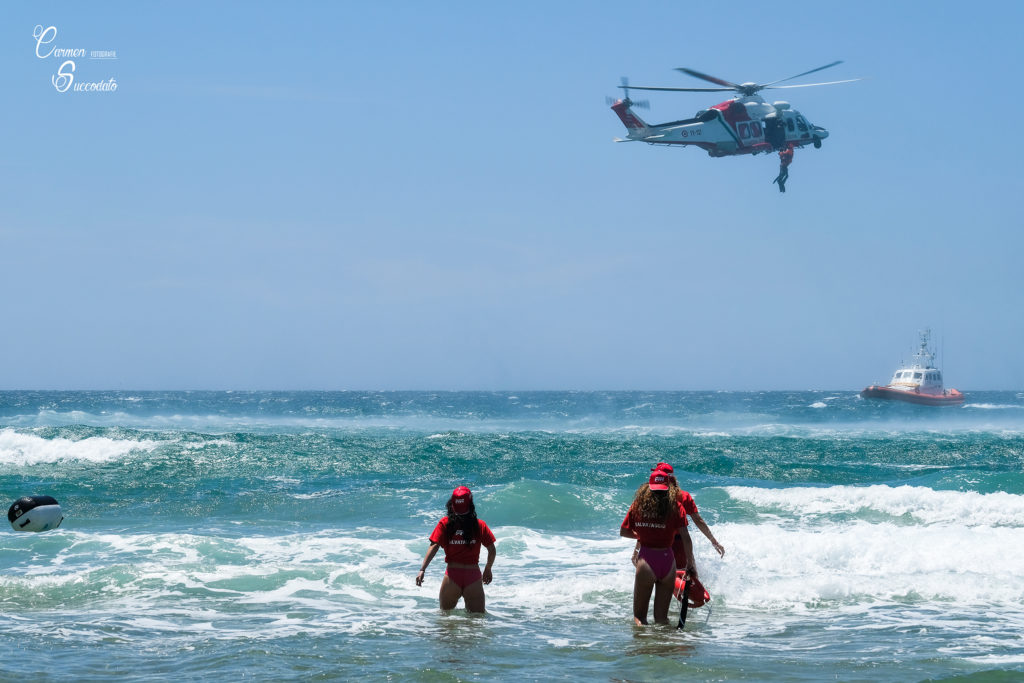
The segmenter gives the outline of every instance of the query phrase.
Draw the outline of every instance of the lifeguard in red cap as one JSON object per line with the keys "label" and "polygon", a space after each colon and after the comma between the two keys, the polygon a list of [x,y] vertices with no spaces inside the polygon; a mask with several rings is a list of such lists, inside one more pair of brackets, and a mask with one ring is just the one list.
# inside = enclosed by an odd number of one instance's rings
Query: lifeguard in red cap
{"label": "lifeguard in red cap", "polygon": [[692,549],[692,541],[687,528],[686,514],[690,516],[700,531],[706,536],[720,556],[724,556],[725,549],[717,540],[700,514],[693,498],[689,492],[679,489],[673,468],[669,463],[659,462],[651,471],[661,470],[669,476],[670,487],[678,489],[677,500],[683,519],[683,525],[673,543],[673,549],[678,567],[682,569],[686,569],[692,574],[692,578],[698,578]]}
{"label": "lifeguard in red cap", "polygon": [[676,575],[675,557],[671,548],[676,532],[683,524],[680,508],[674,496],[670,495],[669,475],[661,470],[655,470],[650,474],[649,481],[638,489],[631,506],[620,528],[620,535],[627,538],[636,538],[639,542],[634,585],[633,614],[636,625],[647,624],[647,616],[652,590],[654,593],[654,622],[661,624],[668,624],[668,613],[672,598]]}
{"label": "lifeguard in red cap", "polygon": [[[426,570],[439,548],[443,547],[445,551],[446,572],[442,580],[439,596],[440,608],[446,611],[455,608],[460,598],[464,598],[466,609],[471,612],[485,612],[485,597],[483,585],[492,582],[491,570],[496,554],[495,537],[485,522],[477,518],[471,491],[465,485],[455,488],[447,504],[447,516],[441,519],[430,536],[430,545],[416,579],[417,587],[422,585]],[[485,567],[482,573],[479,567],[480,546],[487,548],[488,555]]]}
{"label": "lifeguard in red cap", "polygon": [[725,549],[715,538],[710,529],[699,513],[692,495],[689,492],[679,489],[672,465],[659,461],[651,471],[663,471],[669,478],[670,494],[675,496],[683,523],[673,541],[672,547],[677,567],[675,586],[675,595],[682,601],[686,601],[680,615],[680,629],[685,621],[686,607],[700,607],[711,597],[699,580],[693,553],[692,541],[688,531],[686,518],[688,514],[720,555],[724,556]]}

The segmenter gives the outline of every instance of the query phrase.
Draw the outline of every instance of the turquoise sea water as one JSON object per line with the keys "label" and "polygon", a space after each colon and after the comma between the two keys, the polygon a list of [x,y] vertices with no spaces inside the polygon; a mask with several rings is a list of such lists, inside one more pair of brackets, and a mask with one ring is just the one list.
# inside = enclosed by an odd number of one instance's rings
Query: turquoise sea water
{"label": "turquoise sea water", "polygon": [[[431,393],[427,392],[0,392],[0,491],[7,506],[22,495],[47,494],[59,499],[67,517],[60,529],[37,534],[0,530],[0,678],[73,680],[150,679],[259,680],[385,678],[405,680],[573,679],[811,681],[898,681],[935,679],[1008,680],[1024,675],[1024,393],[973,392],[961,408],[933,408],[862,400],[853,391],[744,393],[656,392]],[[616,534],[634,491],[656,461],[670,461],[727,551],[721,560],[697,531],[693,537],[702,578],[714,597],[710,608],[692,610],[685,633],[662,627],[636,628],[631,623],[631,543]],[[486,617],[439,613],[436,597],[444,562],[435,558],[422,589],[413,583],[431,531],[452,488],[463,483],[474,489],[478,511],[499,539]]]}

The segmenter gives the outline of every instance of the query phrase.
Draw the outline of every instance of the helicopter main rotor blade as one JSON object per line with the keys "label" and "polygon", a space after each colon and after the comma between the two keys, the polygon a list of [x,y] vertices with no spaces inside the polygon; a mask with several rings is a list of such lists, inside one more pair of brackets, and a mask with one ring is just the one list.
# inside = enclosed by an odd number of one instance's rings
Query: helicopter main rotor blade
{"label": "helicopter main rotor blade", "polygon": [[708,92],[731,91],[735,88],[690,88],[668,87],[656,87],[634,86],[629,86],[629,89],[643,90],[662,91],[698,92]]}
{"label": "helicopter main rotor blade", "polygon": [[805,84],[774,86],[763,86],[767,89],[781,89],[796,88],[809,87],[823,85],[835,84],[859,81],[865,79],[861,78],[853,78],[855,79],[850,79],[828,82]]}
{"label": "helicopter main rotor blade", "polygon": [[686,68],[677,68],[677,70],[688,75],[720,85],[725,86],[729,89],[737,89],[741,87],[737,84],[721,79]]}
{"label": "helicopter main rotor blade", "polygon": [[762,87],[770,86],[779,83],[790,80],[832,67],[842,63],[842,59],[829,64],[786,78],[777,80],[763,85]]}

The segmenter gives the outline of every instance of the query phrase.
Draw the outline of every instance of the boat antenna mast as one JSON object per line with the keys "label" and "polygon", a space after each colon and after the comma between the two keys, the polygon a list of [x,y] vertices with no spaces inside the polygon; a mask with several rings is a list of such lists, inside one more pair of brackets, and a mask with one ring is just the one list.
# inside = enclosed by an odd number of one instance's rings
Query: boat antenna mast
{"label": "boat antenna mast", "polygon": [[924,368],[930,368],[934,367],[934,354],[928,348],[931,332],[930,328],[926,328],[920,332],[920,348],[914,356],[915,365]]}

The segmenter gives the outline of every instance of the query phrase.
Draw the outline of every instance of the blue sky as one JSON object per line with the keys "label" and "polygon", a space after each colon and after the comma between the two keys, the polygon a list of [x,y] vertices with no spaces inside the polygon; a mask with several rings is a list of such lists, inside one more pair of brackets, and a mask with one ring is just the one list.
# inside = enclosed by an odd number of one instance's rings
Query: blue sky
{"label": "blue sky", "polygon": [[[65,3],[5,5],[0,26],[5,105],[0,113],[0,274],[6,322],[0,344],[0,387],[151,389],[855,389],[887,378],[926,325],[943,341],[947,384],[964,389],[1024,389],[1023,171],[1016,145],[1024,6],[1019,3],[784,3],[768,14],[764,3],[350,3]],[[863,82],[782,92],[808,119],[832,132],[821,150],[798,150],[785,196],[775,190],[775,156],[712,159],[699,150],[611,143],[624,129],[604,101],[625,74],[636,84],[700,86],[673,68],[685,66],[737,82],[777,80],[841,58],[846,63],[801,81],[864,77]],[[35,25],[57,27],[56,47],[117,51],[117,61],[76,60],[80,83],[116,79],[116,93],[57,92],[51,82],[61,60],[36,58]],[[649,122],[679,119],[726,98],[713,93],[650,93]]]}

